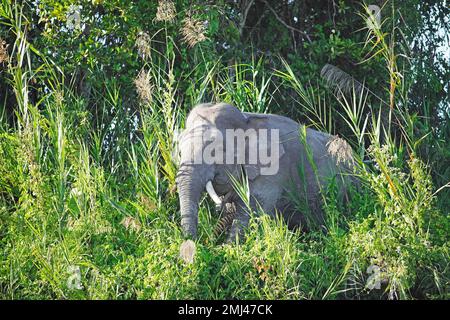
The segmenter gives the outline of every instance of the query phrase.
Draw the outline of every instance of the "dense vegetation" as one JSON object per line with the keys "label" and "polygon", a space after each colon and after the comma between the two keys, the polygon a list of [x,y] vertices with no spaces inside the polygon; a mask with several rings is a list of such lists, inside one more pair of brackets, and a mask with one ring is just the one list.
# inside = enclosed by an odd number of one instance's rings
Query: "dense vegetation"
{"label": "dense vegetation", "polygon": [[[374,1],[382,8],[380,24],[360,1],[302,1],[242,0],[238,1],[56,0],[22,1],[2,0],[0,12],[0,298],[12,299],[173,299],[177,298],[384,299],[450,298],[449,243],[450,172],[449,43],[449,10],[446,1]],[[338,201],[333,186],[323,191],[326,222],[324,226],[311,225],[308,232],[290,231],[283,222],[254,214],[244,243],[227,245],[214,232],[218,219],[213,206],[205,197],[200,208],[199,237],[193,264],[185,263],[178,254],[183,241],[175,183],[176,165],[173,160],[177,129],[182,127],[187,112],[197,103],[207,101],[227,101],[246,111],[280,113],[349,141],[357,162],[362,186],[345,206]]]}

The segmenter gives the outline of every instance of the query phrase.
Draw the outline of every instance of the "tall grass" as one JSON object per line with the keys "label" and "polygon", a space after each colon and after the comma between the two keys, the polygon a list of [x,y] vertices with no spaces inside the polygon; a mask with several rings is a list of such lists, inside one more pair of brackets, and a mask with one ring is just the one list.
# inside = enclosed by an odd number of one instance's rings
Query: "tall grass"
{"label": "tall grass", "polygon": [[[448,218],[437,209],[435,192],[426,165],[415,155],[414,144],[394,138],[381,119],[381,114],[366,103],[365,94],[338,99],[342,109],[338,112],[330,109],[326,99],[299,82],[289,66],[272,73],[264,69],[262,60],[230,67],[208,62],[210,71],[196,79],[193,72],[181,76],[191,80],[187,93],[180,92],[174,74],[174,47],[169,36],[162,52],[153,51],[142,60],[141,89],[139,110],[134,115],[121,107],[120,89],[113,79],[105,79],[105,95],[98,98],[96,115],[64,82],[64,72],[31,46],[23,35],[26,28],[20,6],[3,2],[2,13],[16,38],[8,63],[9,80],[17,101],[17,117],[12,127],[3,121],[0,131],[0,297],[27,299],[92,299],[261,298],[293,299],[374,298],[448,298],[449,287]],[[275,89],[274,77],[280,77],[298,93],[299,106],[312,125],[325,131],[333,132],[333,116],[342,117],[352,135],[347,137],[354,148],[363,187],[351,195],[351,201],[344,206],[338,199],[336,183],[323,190],[326,233],[316,229],[309,232],[290,231],[281,219],[272,219],[260,212],[253,214],[243,243],[221,245],[213,231],[217,220],[212,205],[205,197],[200,204],[199,236],[194,264],[185,264],[179,257],[179,247],[183,240],[174,181],[177,167],[173,159],[176,129],[182,127],[184,118],[192,104],[207,100],[231,102],[246,111],[269,112]],[[46,86],[48,92],[35,103],[29,100],[29,82],[35,80]],[[368,280],[375,274],[366,271],[376,266],[380,289],[370,287]],[[37,54],[44,63],[35,70],[29,61]],[[248,193],[248,186],[237,184],[244,199]],[[396,108],[398,119],[408,118]]]}

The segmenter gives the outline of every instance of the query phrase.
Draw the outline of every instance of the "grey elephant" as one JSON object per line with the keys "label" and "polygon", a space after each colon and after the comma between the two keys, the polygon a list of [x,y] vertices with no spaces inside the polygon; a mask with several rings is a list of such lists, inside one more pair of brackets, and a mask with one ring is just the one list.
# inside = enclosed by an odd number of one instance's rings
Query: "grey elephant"
{"label": "grey elephant", "polygon": [[[202,193],[206,190],[219,208],[231,204],[235,209],[228,236],[228,241],[235,241],[236,236],[241,236],[250,219],[250,212],[264,212],[272,216],[280,213],[290,228],[304,224],[308,215],[320,223],[324,221],[322,206],[322,190],[332,181],[338,183],[340,194],[345,195],[346,186],[353,181],[348,178],[352,172],[350,147],[341,139],[306,127],[284,116],[242,112],[235,107],[224,103],[205,103],[193,108],[186,119],[185,130],[179,135],[179,168],[176,180],[180,204],[182,229],[186,237],[197,238],[198,208]],[[244,179],[248,184],[248,193],[246,197],[236,191],[235,183]],[[340,140],[340,147],[344,152],[338,152],[334,142]]]}

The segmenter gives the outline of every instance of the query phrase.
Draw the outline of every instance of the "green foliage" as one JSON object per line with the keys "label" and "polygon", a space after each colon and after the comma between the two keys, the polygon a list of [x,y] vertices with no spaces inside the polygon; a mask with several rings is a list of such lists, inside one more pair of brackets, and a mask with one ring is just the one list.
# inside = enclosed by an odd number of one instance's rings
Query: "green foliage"
{"label": "green foliage", "polygon": [[[173,21],[156,21],[157,1],[85,1],[81,12],[86,25],[80,30],[66,30],[67,10],[75,1],[39,1],[39,10],[32,10],[36,4],[25,2],[24,8],[5,0],[0,10],[1,36],[8,40],[10,60],[1,65],[2,110],[13,111],[0,118],[0,298],[9,299],[326,299],[380,299],[449,298],[449,234],[448,199],[444,196],[449,175],[441,166],[448,161],[448,114],[443,126],[430,135],[434,107],[428,107],[429,117],[422,121],[421,112],[409,113],[408,82],[396,82],[392,97],[397,108],[386,113],[371,102],[369,91],[336,98],[324,92],[325,87],[310,85],[323,63],[345,60],[343,66],[360,61],[367,52],[357,44],[359,33],[352,38],[351,23],[364,24],[345,1],[338,1],[334,23],[324,21],[325,13],[316,2],[302,9],[300,1],[292,4],[294,14],[314,13],[318,20],[309,27],[295,25],[313,36],[310,42],[298,32],[291,33],[269,9],[258,22],[255,18],[260,6],[253,7],[242,30],[229,9],[235,4],[202,6],[186,1],[176,1],[177,14]],[[202,198],[199,217],[199,237],[194,262],[186,265],[178,254],[182,238],[177,197],[173,189],[176,167],[174,160],[175,134],[192,105],[209,100],[230,102],[247,111],[291,114],[324,131],[343,133],[353,146],[361,187],[348,195],[351,201],[343,204],[338,195],[338,184],[334,181],[323,191],[325,218],[323,226],[309,231],[289,230],[283,221],[254,213],[243,243],[225,244],[213,233],[217,219],[208,200]],[[377,34],[386,54],[377,55],[355,71],[355,76],[374,69],[369,85],[388,84],[387,95],[381,87],[375,93],[389,98],[389,84],[400,68],[382,69],[402,61],[388,44],[389,34]],[[182,28],[189,8],[194,19],[208,19],[207,39],[191,48],[185,43]],[[286,52],[286,60],[255,58],[247,59],[244,39],[253,39],[258,48],[271,48],[276,54]],[[220,60],[216,41],[233,46]],[[245,199],[247,186],[236,181],[236,187]],[[439,173],[436,186],[432,183],[430,169]],[[398,127],[386,125],[386,120],[397,119]],[[267,1],[277,13],[279,2]],[[418,155],[422,152],[429,156],[424,162]],[[380,289],[371,286],[371,281],[380,282]],[[140,36],[142,41],[139,51],[136,42]]]}
{"label": "green foliage", "polygon": [[[396,161],[396,153],[392,153],[386,146],[380,147],[375,146],[369,151],[375,161],[375,166],[378,172],[368,175],[367,180],[376,199],[372,212],[361,221],[354,221],[349,224],[349,241],[347,245],[348,254],[353,256],[359,266],[363,266],[363,270],[373,265],[379,268],[379,278],[384,284],[384,290],[390,299],[404,299],[411,295],[411,291],[415,282],[423,275],[417,274],[417,266],[428,266],[431,270],[440,268],[433,263],[431,256],[438,252],[448,254],[446,245],[442,246],[430,242],[430,233],[440,232],[438,229],[430,229],[427,224],[427,217],[435,215],[433,190],[430,179],[422,162],[417,159],[410,160],[407,166],[409,173],[402,172],[403,163]],[[439,277],[448,277],[448,274],[440,274],[436,280],[436,290],[426,294],[442,294],[439,283],[442,281]],[[440,219],[448,220],[447,216]]]}

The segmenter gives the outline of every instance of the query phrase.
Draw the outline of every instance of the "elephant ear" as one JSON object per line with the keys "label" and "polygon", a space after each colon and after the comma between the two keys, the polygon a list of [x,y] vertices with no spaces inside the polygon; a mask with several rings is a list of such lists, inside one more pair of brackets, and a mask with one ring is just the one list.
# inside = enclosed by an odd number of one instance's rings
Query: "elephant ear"
{"label": "elephant ear", "polygon": [[[253,114],[245,114],[246,118],[247,126],[248,130],[250,128],[258,130],[259,129],[268,129],[267,126],[268,116],[264,114]],[[247,176],[249,180],[253,180],[261,175],[260,168],[261,170],[261,164],[245,164],[244,167]],[[259,154],[272,155],[271,144],[269,139],[264,149],[258,144],[258,163],[259,161]],[[285,151],[282,143],[280,141],[278,150],[279,152],[279,160],[285,153]]]}
{"label": "elephant ear", "polygon": [[245,164],[244,167],[243,165],[247,177],[249,180],[253,180],[258,176],[260,175],[260,170],[258,166],[256,165]]}

